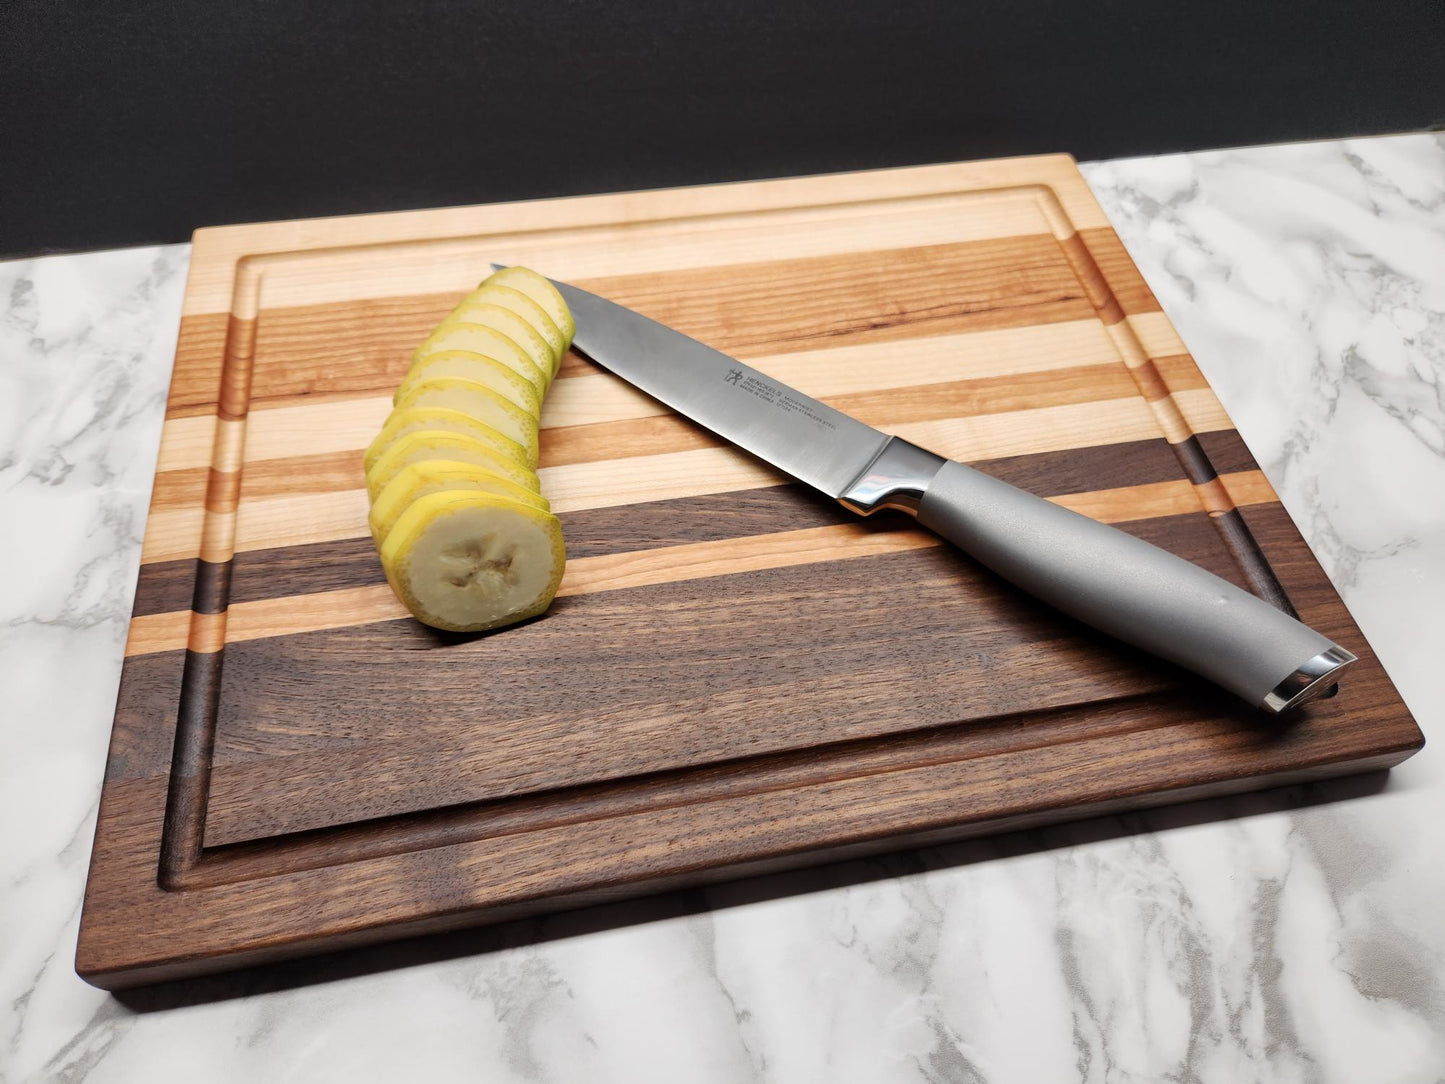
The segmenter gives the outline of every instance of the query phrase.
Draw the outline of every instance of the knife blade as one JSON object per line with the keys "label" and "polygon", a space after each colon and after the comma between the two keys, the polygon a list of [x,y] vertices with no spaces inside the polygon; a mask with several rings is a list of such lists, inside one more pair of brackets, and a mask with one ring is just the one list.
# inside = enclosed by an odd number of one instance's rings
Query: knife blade
{"label": "knife blade", "polygon": [[1276,714],[1335,691],[1340,675],[1357,660],[1353,653],[1254,595],[1163,549],[862,423],[740,361],[615,302],[554,279],[577,323],[574,345],[594,361],[666,405],[864,516],[888,507],[904,511],[1003,578],[1082,622],[1195,672],[1266,711]]}

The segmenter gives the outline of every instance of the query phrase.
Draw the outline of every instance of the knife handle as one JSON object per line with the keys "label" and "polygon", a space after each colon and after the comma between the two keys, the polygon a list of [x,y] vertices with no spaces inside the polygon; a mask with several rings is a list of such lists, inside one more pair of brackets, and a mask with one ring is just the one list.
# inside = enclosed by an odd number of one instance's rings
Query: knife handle
{"label": "knife handle", "polygon": [[1356,660],[1353,654],[1261,599],[1156,546],[953,461],[946,460],[898,438],[893,438],[841,500],[864,515],[885,506],[913,512],[920,522],[1005,579],[1069,615],[1112,636],[1193,671],[1255,705],[1275,714],[1331,691],[1340,674]]}

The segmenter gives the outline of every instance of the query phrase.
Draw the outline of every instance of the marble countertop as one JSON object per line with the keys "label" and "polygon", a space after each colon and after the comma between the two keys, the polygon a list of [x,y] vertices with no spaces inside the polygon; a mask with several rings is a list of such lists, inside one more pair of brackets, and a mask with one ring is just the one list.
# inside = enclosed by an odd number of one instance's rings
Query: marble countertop
{"label": "marble countertop", "polygon": [[[474,938],[466,951],[371,950],[349,967],[302,965],[115,997],[84,985],[72,971],[77,923],[188,257],[186,245],[0,263],[0,1004],[0,1081],[462,1080],[568,1082],[1250,1081],[1439,1082],[1445,1074],[1445,776],[1432,746],[1385,778],[1333,782],[926,850],[618,907],[608,917],[561,915]],[[1440,135],[1413,135],[1116,161],[1085,166],[1088,181],[1430,739],[1445,726],[1445,141]]]}

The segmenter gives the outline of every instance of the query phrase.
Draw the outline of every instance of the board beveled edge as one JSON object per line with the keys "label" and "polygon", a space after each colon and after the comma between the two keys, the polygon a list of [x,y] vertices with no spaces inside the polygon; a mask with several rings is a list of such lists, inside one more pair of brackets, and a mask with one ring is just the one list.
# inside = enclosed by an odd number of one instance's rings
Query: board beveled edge
{"label": "board beveled edge", "polygon": [[[159,951],[127,952],[115,942],[123,941],[127,921],[136,911],[111,908],[98,920],[92,902],[92,885],[99,891],[95,856],[101,854],[103,838],[113,829],[129,826],[143,837],[148,826],[176,819],[149,805],[150,821],[108,816],[119,800],[120,788],[106,784],[77,952],[77,970],[84,979],[107,989],[241,966],[289,956],[509,918],[565,906],[574,906],[874,853],[897,847],[939,842],[1099,814],[1391,766],[1417,750],[1424,741],[1406,713],[1405,724],[1382,752],[1378,743],[1365,754],[1357,750],[1301,767],[1200,779],[1177,786],[1149,789],[1154,783],[1141,783],[1138,792],[1122,797],[1092,800],[1081,794],[1075,804],[1053,804],[1051,808],[1022,810],[974,821],[957,819],[866,839],[829,843],[781,854],[744,856],[687,870],[661,871],[652,876],[641,875],[617,887],[597,886],[573,890],[561,885],[554,892],[488,906],[447,908],[420,915],[358,924],[294,938],[264,934],[232,939],[229,949],[204,939],[187,943],[187,928],[165,930],[171,940]],[[132,848],[124,867],[130,887],[125,893],[134,909],[174,896],[153,873],[147,878],[145,847],[138,856]],[[184,749],[178,735],[176,750],[181,754],[167,773],[172,785],[187,772],[176,772],[205,747],[205,741]],[[1396,706],[1399,699],[1371,656],[1370,662]],[[1255,545],[1266,558],[1264,566],[1274,578],[1267,548]],[[1108,275],[1095,264],[1107,285]],[[218,407],[226,395],[217,391]],[[239,273],[241,260],[231,265]]]}

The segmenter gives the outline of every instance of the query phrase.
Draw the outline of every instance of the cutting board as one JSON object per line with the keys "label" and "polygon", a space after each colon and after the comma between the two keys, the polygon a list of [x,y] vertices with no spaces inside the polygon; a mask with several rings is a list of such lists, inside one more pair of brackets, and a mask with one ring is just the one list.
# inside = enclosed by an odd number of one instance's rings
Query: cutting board
{"label": "cutting board", "polygon": [[[713,187],[200,230],[196,236],[79,937],[77,970],[111,988],[1065,818],[1389,766],[1421,746],[1421,734],[1067,156],[1055,156]],[[384,418],[411,349],[495,261],[528,265],[634,307],[871,423],[1161,545],[1289,609],[1362,657],[1341,693],[1278,724],[1171,667],[1095,634],[1015,591],[903,517],[861,521],[652,402],[575,354],[567,357],[544,409],[540,479],[565,529],[570,564],[557,601],[544,618],[486,636],[441,635],[407,618],[385,583],[366,530],[361,452]]]}

